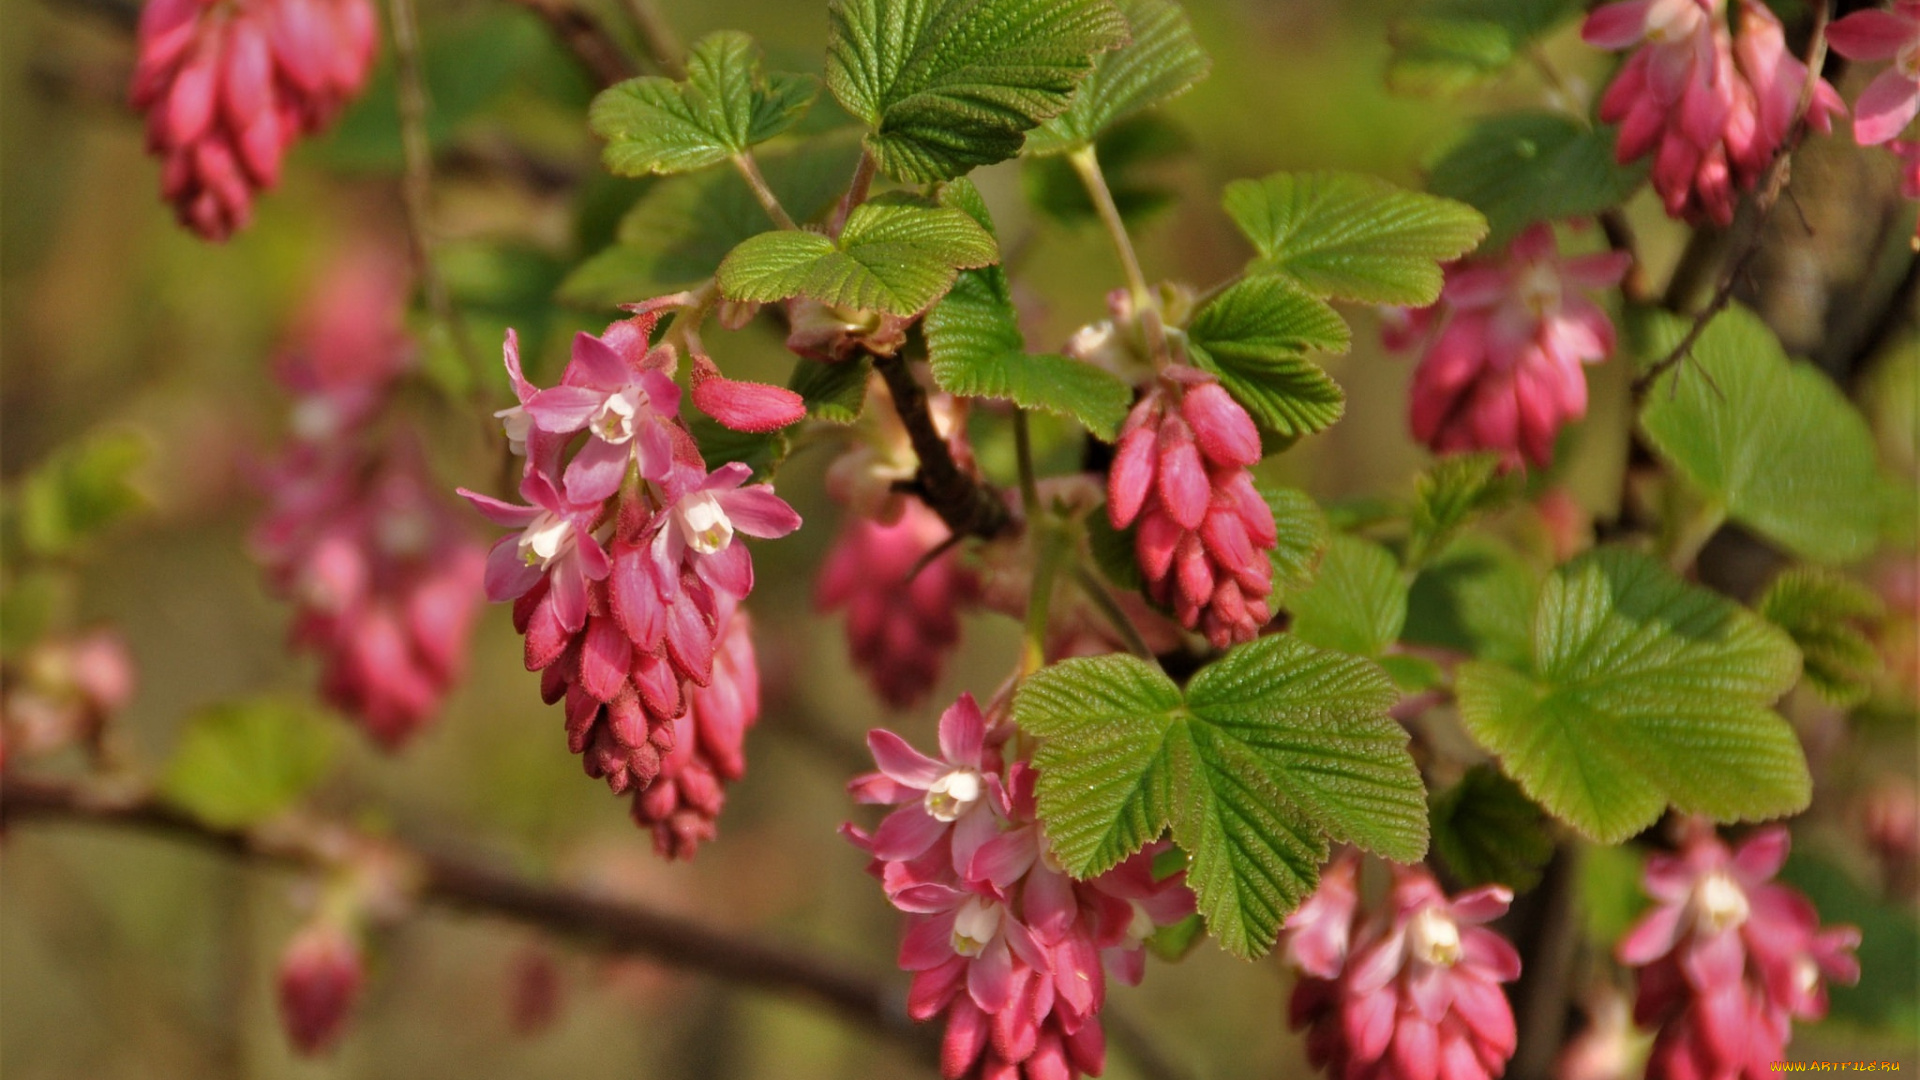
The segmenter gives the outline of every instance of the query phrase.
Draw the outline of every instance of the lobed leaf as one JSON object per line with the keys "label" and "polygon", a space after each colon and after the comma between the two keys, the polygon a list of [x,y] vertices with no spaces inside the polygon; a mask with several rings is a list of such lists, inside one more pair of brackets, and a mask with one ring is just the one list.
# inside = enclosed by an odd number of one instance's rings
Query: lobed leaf
{"label": "lobed leaf", "polygon": [[589,110],[589,127],[608,142],[602,157],[608,170],[618,175],[672,174],[702,168],[731,158],[787,129],[807,111],[819,89],[811,75],[761,74],[759,48],[747,34],[722,30],[696,42],[687,60],[687,79],[680,82],[658,76],[632,78],[596,95]]}
{"label": "lobed leaf", "polygon": [[1451,875],[1467,888],[1500,883],[1521,894],[1536,886],[1555,848],[1545,814],[1510,780],[1489,764],[1469,768],[1457,785],[1434,795],[1430,805],[1433,847]]}
{"label": "lobed leaf", "polygon": [[1116,0],[1129,28],[1130,39],[1125,46],[1100,54],[1066,110],[1029,135],[1025,149],[1036,154],[1054,154],[1089,145],[1112,125],[1179,95],[1210,73],[1211,62],[1201,47],[1182,8],[1172,0]]}
{"label": "lobed leaf", "polygon": [[1302,490],[1260,484],[1260,494],[1274,515],[1278,542],[1268,555],[1273,568],[1275,595],[1282,598],[1310,585],[1329,544],[1329,529],[1326,517],[1316,502]]}
{"label": "lobed leaf", "polygon": [[1532,660],[1533,621],[1540,587],[1536,573],[1501,541],[1477,533],[1461,537],[1419,571],[1409,591],[1407,620],[1401,636],[1403,641],[1459,651],[1482,660],[1493,660],[1518,670],[1528,670]]}
{"label": "lobed leaf", "polygon": [[787,230],[764,233],[737,245],[718,270],[721,293],[735,300],[772,301],[803,295],[836,307],[912,316],[946,293],[961,269],[985,266],[998,259],[998,249],[991,235],[963,211],[910,201],[877,199],[854,209],[838,242],[818,232]]}
{"label": "lobed leaf", "polygon": [[1803,677],[1822,696],[1837,705],[1857,705],[1871,695],[1874,681],[1882,669],[1881,655],[1860,625],[1880,619],[1885,611],[1878,597],[1862,584],[1828,569],[1796,566],[1775,578],[1756,608],[1761,616],[1790,635],[1804,657]]}
{"label": "lobed leaf", "polygon": [[1503,467],[1503,459],[1496,451],[1446,456],[1418,476],[1410,518],[1410,531],[1404,560],[1409,569],[1418,569],[1444,550],[1462,528],[1479,515],[1502,506],[1518,493],[1518,485]]}
{"label": "lobed leaf", "polygon": [[1287,605],[1293,617],[1292,632],[1301,639],[1322,647],[1378,659],[1398,639],[1407,616],[1408,586],[1393,555],[1378,544],[1345,534],[1333,537],[1312,586],[1287,598]]}
{"label": "lobed leaf", "polygon": [[1222,384],[1264,429],[1291,438],[1326,430],[1344,414],[1345,394],[1320,366],[1304,356],[1308,349],[1344,353],[1350,344],[1350,329],[1333,309],[1281,276],[1250,277],[1234,284],[1199,311],[1185,332],[1188,356],[1197,365],[1219,376]]}
{"label": "lobed leaf", "polygon": [[1623,203],[1645,181],[1646,164],[1619,165],[1614,157],[1615,131],[1609,128],[1589,127],[1562,113],[1525,111],[1495,115],[1478,121],[1431,169],[1428,188],[1435,194],[1457,199],[1474,206],[1487,217],[1491,229],[1485,243],[1490,247],[1506,243],[1526,227],[1537,222],[1593,215]]}
{"label": "lobed leaf", "polygon": [[810,418],[838,424],[851,424],[859,419],[864,409],[868,384],[872,371],[872,359],[866,355],[845,361],[826,363],[803,358],[796,362],[788,388],[802,395]]}

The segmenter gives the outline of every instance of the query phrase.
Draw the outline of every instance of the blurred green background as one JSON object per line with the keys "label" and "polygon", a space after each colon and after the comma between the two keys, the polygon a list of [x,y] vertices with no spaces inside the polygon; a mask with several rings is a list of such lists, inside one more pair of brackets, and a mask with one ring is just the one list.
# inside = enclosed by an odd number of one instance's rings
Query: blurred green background
{"label": "blurred green background", "polygon": [[[402,243],[389,49],[372,93],[329,135],[298,150],[250,229],[225,246],[208,246],[174,226],[123,91],[132,53],[126,28],[93,0],[0,0],[0,461],[11,479],[66,441],[102,427],[138,430],[153,448],[139,481],[153,506],[93,549],[75,602],[78,618],[122,626],[140,669],[140,693],[117,734],[135,762],[161,763],[187,714],[236,695],[307,693],[315,667],[282,651],[286,609],[268,598],[242,541],[258,507],[244,473],[277,443],[286,405],[265,364],[330,253],[365,231]],[[634,962],[608,963],[505,923],[429,912],[382,938],[358,1020],[332,1060],[292,1059],[274,1017],[271,978],[283,940],[301,919],[302,879],[150,839],[34,825],[6,837],[0,875],[0,1070],[9,1080],[238,1077],[842,1078],[932,1075],[913,1060],[807,1007]],[[436,726],[397,758],[384,757],[347,731],[320,808],[433,845],[646,901],[707,921],[841,954],[905,988],[891,961],[897,918],[834,827],[855,814],[841,790],[879,708],[807,601],[837,513],[819,489],[828,454],[810,449],[789,462],[778,483],[810,522],[796,537],[757,547],[756,625],[770,702],[714,843],[692,865],[661,863],[615,801],[566,754],[559,710],[542,706],[503,608],[487,611],[476,638],[471,677]],[[487,364],[473,372],[442,349],[430,355],[439,378],[505,392],[493,345],[514,324],[551,375],[572,329],[599,329],[613,312],[560,306],[551,298],[565,271],[607,243],[613,223],[644,185],[602,176],[583,119],[590,88],[538,21],[508,2],[422,2],[440,167],[435,210],[445,271]],[[1409,5],[1388,0],[1194,0],[1188,5],[1216,71],[1166,111],[1188,142],[1142,175],[1174,196],[1139,234],[1150,276],[1208,285],[1236,269],[1246,254],[1216,204],[1225,181],[1284,168],[1355,168],[1409,183],[1475,109],[1540,99],[1543,87],[1527,73],[1458,102],[1394,98],[1384,90],[1385,26]],[[1299,1076],[1306,1067],[1283,1019],[1288,980],[1276,963],[1242,964],[1205,944],[1178,966],[1155,964],[1143,989],[1114,988],[1110,1001],[1196,1077]],[[1380,354],[1370,313],[1358,312],[1354,354],[1328,363],[1351,397],[1347,421],[1282,458],[1275,471],[1323,498],[1400,492],[1425,455],[1403,433],[1407,360]],[[1848,1018],[1800,1034],[1795,1057],[1914,1059],[1912,910],[1871,905],[1875,882],[1837,813],[1823,824],[1817,802],[1808,849],[1840,866],[1834,891],[1892,919],[1862,952],[1884,989]],[[1032,342],[1050,348],[1102,310],[1119,270],[1098,230],[1051,225],[1026,207],[1020,165],[1009,163],[978,174],[1009,248],[1020,247]],[[667,0],[661,5],[685,40],[724,26],[750,30],[785,67],[819,70],[826,5],[788,0]],[[1618,489],[1620,364],[1596,375],[1593,437],[1575,436],[1566,478],[1592,510]],[[962,690],[990,693],[1014,658],[1010,622],[981,614],[933,702],[899,726],[924,743],[941,704]],[[550,956],[562,983],[559,1018],[531,1037],[510,1025],[511,976],[532,956]],[[491,486],[494,464],[476,453],[468,416],[428,412],[446,485]],[[777,380],[786,368],[774,333],[759,327],[709,342],[730,371]],[[1680,238],[1642,198],[1633,208],[1654,264],[1670,260]],[[1600,86],[1607,61],[1562,33],[1551,46],[1575,77]],[[1634,868],[1617,866],[1596,889],[1618,895]],[[1109,1076],[1134,1076],[1125,1054],[1111,1054]]]}

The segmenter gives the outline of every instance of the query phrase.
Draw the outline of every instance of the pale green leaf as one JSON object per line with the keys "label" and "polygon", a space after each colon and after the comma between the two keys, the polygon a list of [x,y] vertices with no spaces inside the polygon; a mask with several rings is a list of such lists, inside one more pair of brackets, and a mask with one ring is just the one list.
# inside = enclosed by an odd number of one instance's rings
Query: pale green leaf
{"label": "pale green leaf", "polygon": [[1469,769],[1457,784],[1431,798],[1432,846],[1452,876],[1466,887],[1502,884],[1520,894],[1536,886],[1555,848],[1545,815],[1511,780],[1484,763]]}
{"label": "pale green leaf", "polygon": [[[1789,360],[1772,332],[1752,313],[1736,305],[1716,316],[1691,349],[1691,359],[1675,366],[1650,389],[1640,422],[1656,453],[1736,520],[1807,561],[1835,564],[1856,561],[1874,550],[1882,514],[1882,497],[1873,439],[1865,421],[1830,380],[1810,365]],[[1681,339],[1686,323],[1669,317],[1653,327],[1654,356],[1662,356]]]}
{"label": "pale green leaf", "polygon": [[1239,180],[1227,185],[1225,209],[1260,254],[1249,271],[1288,275],[1313,295],[1378,304],[1426,305],[1438,298],[1442,283],[1441,264],[1469,252],[1487,233],[1487,222],[1476,210],[1452,200],[1405,190],[1371,176],[1342,173],[1274,174],[1259,181]]}
{"label": "pale green leaf", "polygon": [[1074,89],[1092,68],[1095,55],[1127,41],[1126,21],[1109,0],[834,0],[829,9],[828,85],[842,105],[871,129],[866,142],[883,172],[910,183],[944,180],[1019,154],[1028,131],[1067,108]]}
{"label": "pale green leaf", "polygon": [[1615,844],[1653,823],[1668,806],[1722,821],[1765,819],[1799,811],[1811,795],[1806,762],[1791,727],[1767,707],[1795,681],[1800,658],[1787,636],[1723,597],[1682,581],[1644,554],[1606,547],[1567,564],[1543,589],[1536,615],[1532,676],[1487,662],[1468,663],[1457,674],[1460,714],[1469,731],[1536,802],[1596,841]]}
{"label": "pale green leaf", "polygon": [[589,127],[607,142],[602,158],[609,171],[624,176],[685,172],[718,163],[784,131],[802,116],[818,92],[817,81],[807,75],[761,74],[759,49],[747,34],[723,30],[697,41],[687,60],[688,77],[683,83],[660,77],[640,77],[617,84],[596,96],[589,110]]}
{"label": "pale green leaf", "polygon": [[1866,634],[1864,626],[1880,619],[1885,611],[1878,597],[1861,583],[1824,568],[1800,567],[1787,570],[1773,581],[1756,608],[1761,616],[1788,633],[1804,656],[1804,679],[1826,699],[1840,705],[1855,705],[1869,697],[1882,665],[1880,654]]}
{"label": "pale green leaf", "polygon": [[1394,52],[1388,68],[1388,83],[1395,91],[1422,95],[1458,91],[1501,72],[1520,58],[1531,44],[1577,14],[1582,8],[1581,0],[1433,0],[1412,17],[1396,22],[1389,33]]}
{"label": "pale green leaf", "polygon": [[1065,112],[1048,121],[1028,137],[1027,150],[1039,154],[1051,154],[1088,145],[1113,124],[1181,94],[1207,75],[1212,64],[1201,47],[1183,10],[1172,0],[1117,0],[1130,29],[1130,42],[1117,49],[1101,54]]}
{"label": "pale green leaf", "polygon": [[147,503],[133,482],[133,475],[148,457],[148,443],[141,435],[127,431],[104,431],[63,446],[24,478],[10,501],[19,539],[26,551],[37,556],[64,556]]}
{"label": "pale green leaf", "polygon": [[952,285],[960,269],[982,267],[998,260],[998,249],[991,235],[962,210],[903,201],[874,200],[854,209],[838,242],[818,232],[788,230],[764,233],[739,244],[724,260],[717,275],[723,294],[737,300],[774,301],[802,295],[836,307],[912,316],[927,307]]}
{"label": "pale green leaf", "polygon": [[332,731],[322,721],[297,705],[269,698],[217,705],[190,718],[159,785],[164,798],[211,825],[227,828],[246,827],[272,816],[304,795],[323,775],[333,747]]}
{"label": "pale green leaf", "polygon": [[1311,587],[1287,597],[1287,606],[1293,618],[1292,632],[1303,640],[1325,648],[1376,658],[1398,639],[1407,615],[1407,584],[1393,555],[1378,544],[1348,535],[1334,536]]}
{"label": "pale green leaf", "polygon": [[1304,355],[1309,350],[1344,352],[1351,341],[1347,324],[1333,309],[1281,276],[1258,276],[1239,281],[1198,311],[1185,333],[1188,354],[1195,364],[1218,375],[1222,384],[1262,428],[1288,438],[1322,431],[1338,420],[1344,411],[1345,395],[1320,366]]}
{"label": "pale green leaf", "polygon": [[1589,127],[1562,113],[1514,112],[1480,119],[1432,168],[1427,186],[1432,193],[1464,201],[1484,213],[1490,224],[1487,247],[1502,245],[1533,223],[1594,215],[1624,202],[1646,178],[1646,165],[1619,165],[1614,158],[1615,130]]}

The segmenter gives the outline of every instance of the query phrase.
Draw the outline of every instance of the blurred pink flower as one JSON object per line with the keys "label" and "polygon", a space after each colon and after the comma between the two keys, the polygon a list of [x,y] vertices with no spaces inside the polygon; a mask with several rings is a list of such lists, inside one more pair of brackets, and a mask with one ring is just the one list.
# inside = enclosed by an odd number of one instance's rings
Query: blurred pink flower
{"label": "blurred pink flower", "polygon": [[363,989],[366,973],[360,944],[348,929],[325,916],[315,919],[295,934],[282,956],[277,978],[279,1008],[284,1029],[295,1050],[303,1056],[314,1057],[331,1050],[344,1032],[350,1014]]}
{"label": "blurred pink flower", "polygon": [[1862,92],[1856,102],[1854,133],[1859,145],[1882,144],[1896,138],[1920,112],[1920,0],[1896,0],[1890,10],[1870,9],[1856,12],[1832,23],[1826,35],[1833,51],[1855,62],[1893,61]]}

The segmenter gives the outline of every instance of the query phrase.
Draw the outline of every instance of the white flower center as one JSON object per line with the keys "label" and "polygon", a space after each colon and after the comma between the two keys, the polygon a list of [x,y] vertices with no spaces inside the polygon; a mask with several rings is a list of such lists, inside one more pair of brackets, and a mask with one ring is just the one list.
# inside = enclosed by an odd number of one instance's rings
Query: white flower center
{"label": "white flower center", "polygon": [[729,546],[734,531],[730,520],[714,495],[709,492],[698,492],[683,499],[675,516],[683,537],[688,546],[703,554],[713,554]]}
{"label": "white flower center", "polygon": [[1536,317],[1545,317],[1559,308],[1562,296],[1562,283],[1556,268],[1549,262],[1532,262],[1521,271],[1515,284],[1515,290],[1528,311]]}
{"label": "white flower center", "polygon": [[1663,44],[1691,35],[1705,16],[1694,0],[1658,0],[1647,11],[1646,41],[1656,44]]}
{"label": "white flower center", "polygon": [[340,421],[338,411],[331,402],[323,397],[313,397],[299,401],[291,412],[290,426],[294,434],[303,441],[316,442],[326,440],[336,434]]}
{"label": "white flower center", "polygon": [[1144,942],[1156,932],[1157,925],[1143,905],[1138,900],[1130,902],[1132,909],[1132,916],[1127,931],[1128,938],[1135,942]]}
{"label": "white flower center", "polygon": [[1454,920],[1438,907],[1430,906],[1423,909],[1415,915],[1408,929],[1408,946],[1414,956],[1427,964],[1449,968],[1460,960],[1462,948],[1459,930]]}
{"label": "white flower center", "polygon": [[604,441],[617,445],[630,441],[634,434],[634,419],[638,411],[637,391],[630,389],[614,395],[610,395],[589,422],[590,430]]}
{"label": "white flower center", "polygon": [[572,542],[573,530],[572,523],[562,516],[547,510],[526,527],[518,544],[520,555],[525,565],[546,568]]}
{"label": "white flower center", "polygon": [[511,449],[515,454],[524,455],[527,442],[533,427],[532,417],[526,412],[523,406],[517,405],[506,409],[496,411],[493,415],[502,421],[502,425]]}
{"label": "white flower center", "polygon": [[1810,956],[1802,955],[1795,958],[1792,973],[1793,983],[1797,992],[1803,996],[1811,995],[1818,989],[1820,974],[1818,964]]}
{"label": "white flower center", "polygon": [[930,815],[942,822],[954,822],[976,803],[982,795],[984,786],[980,772],[972,769],[959,769],[948,773],[934,782],[925,795],[925,806]]}
{"label": "white flower center", "polygon": [[999,903],[972,896],[962,906],[956,916],[951,944],[955,953],[968,957],[978,956],[1000,931],[1004,911]]}
{"label": "white flower center", "polygon": [[1716,871],[1696,885],[1692,899],[1697,927],[1701,933],[1713,934],[1737,927],[1745,922],[1750,912],[1750,904],[1741,887],[1724,871]]}

